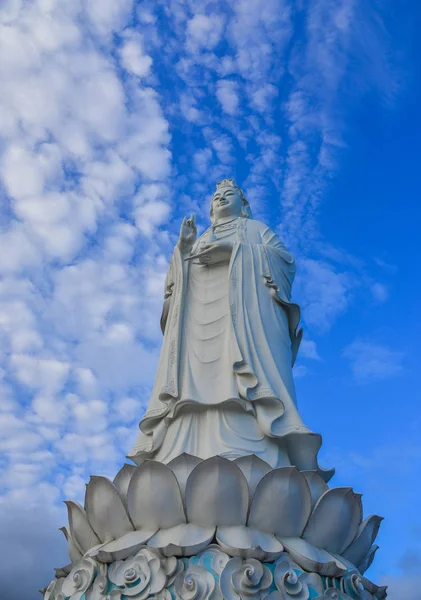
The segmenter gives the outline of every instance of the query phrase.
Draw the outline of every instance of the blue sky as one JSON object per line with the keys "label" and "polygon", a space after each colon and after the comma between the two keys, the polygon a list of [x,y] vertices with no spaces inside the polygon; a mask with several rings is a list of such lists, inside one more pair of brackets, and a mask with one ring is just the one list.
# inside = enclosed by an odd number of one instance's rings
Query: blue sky
{"label": "blue sky", "polygon": [[305,337],[295,370],[300,409],[307,424],[325,438],[320,461],[337,469],[334,485],[352,485],[363,497],[365,512],[385,516],[371,578],[390,586],[391,600],[421,599],[421,520],[419,514],[421,450],[420,362],[420,220],[421,52],[417,23],[421,10],[415,1],[363,0],[196,0],[119,0],[4,0],[0,7],[0,297],[0,453],[1,592],[11,600],[31,600],[67,560],[64,540],[56,529],[67,521],[62,499],[81,499],[90,473],[115,476],[136,436],[138,422],[145,409],[161,342],[159,323],[164,277],[181,218],[194,210],[201,230],[207,226],[209,199],[217,180],[234,176],[250,201],[255,216],[273,226],[296,256],[298,270],[294,294],[302,306]]}

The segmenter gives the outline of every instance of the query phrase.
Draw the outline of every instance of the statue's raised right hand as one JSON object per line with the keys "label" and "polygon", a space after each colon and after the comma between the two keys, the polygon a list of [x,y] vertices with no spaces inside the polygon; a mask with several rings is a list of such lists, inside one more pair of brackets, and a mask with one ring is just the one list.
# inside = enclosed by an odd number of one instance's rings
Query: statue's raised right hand
{"label": "statue's raised right hand", "polygon": [[182,222],[180,230],[180,235],[179,239],[178,244],[182,252],[190,252],[193,245],[196,240],[197,233],[196,222],[196,216],[192,213],[189,218],[185,217]]}

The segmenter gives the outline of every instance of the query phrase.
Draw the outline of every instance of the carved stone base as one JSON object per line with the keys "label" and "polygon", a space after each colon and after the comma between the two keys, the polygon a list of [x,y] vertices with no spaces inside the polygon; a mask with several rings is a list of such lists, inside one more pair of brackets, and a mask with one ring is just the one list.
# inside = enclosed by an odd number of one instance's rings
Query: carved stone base
{"label": "carved stone base", "polygon": [[167,465],[150,460],[137,467],[126,465],[120,470],[113,482],[104,477],[92,477],[87,487],[84,506],[68,500],[69,528],[62,529],[67,539],[71,564],[56,570],[56,578],[45,591],[45,600],[107,600],[131,598],[141,600],[157,596],[182,600],[240,600],[259,600],[271,596],[270,600],[327,598],[339,600],[385,598],[387,593],[364,577],[377,549],[374,542],[382,519],[374,514],[363,520],[361,497],[350,488],[329,488],[315,471],[300,472],[294,467],[273,468],[252,454],[233,461],[217,456],[205,461],[183,454]]}
{"label": "carved stone base", "polygon": [[340,578],[327,577],[305,571],[292,561],[288,553],[283,552],[275,562],[269,563],[252,558],[231,557],[214,544],[190,558],[166,557],[156,549],[144,546],[131,557],[108,564],[101,563],[91,558],[84,558],[73,564],[69,573],[58,569],[57,576],[43,592],[45,600],[144,600],[148,599],[171,600],[261,600],[265,598],[269,600],[383,600],[386,596],[386,591],[370,582],[356,570],[350,569]]}

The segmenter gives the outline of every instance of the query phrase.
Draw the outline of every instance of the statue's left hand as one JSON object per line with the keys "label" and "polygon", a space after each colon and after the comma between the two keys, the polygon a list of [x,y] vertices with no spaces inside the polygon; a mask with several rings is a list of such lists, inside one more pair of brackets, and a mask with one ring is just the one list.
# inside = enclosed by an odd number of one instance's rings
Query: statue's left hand
{"label": "statue's left hand", "polygon": [[200,264],[207,265],[211,265],[230,261],[233,248],[232,242],[222,241],[220,242],[215,242],[204,245],[199,253],[189,256],[186,260],[196,259]]}

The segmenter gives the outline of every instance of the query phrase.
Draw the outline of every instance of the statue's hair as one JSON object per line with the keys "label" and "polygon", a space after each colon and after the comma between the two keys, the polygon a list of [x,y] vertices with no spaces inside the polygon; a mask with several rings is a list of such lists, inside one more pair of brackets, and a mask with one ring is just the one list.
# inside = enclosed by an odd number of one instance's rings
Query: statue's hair
{"label": "statue's hair", "polygon": [[[235,189],[239,192],[242,202],[241,217],[246,218],[252,218],[252,213],[250,205],[243,192],[241,188],[238,186],[233,178],[228,179],[224,179],[218,182],[216,186],[216,192],[220,188],[227,187],[231,187]],[[213,223],[214,220],[213,207],[213,203],[211,202],[210,214],[210,218]]]}

